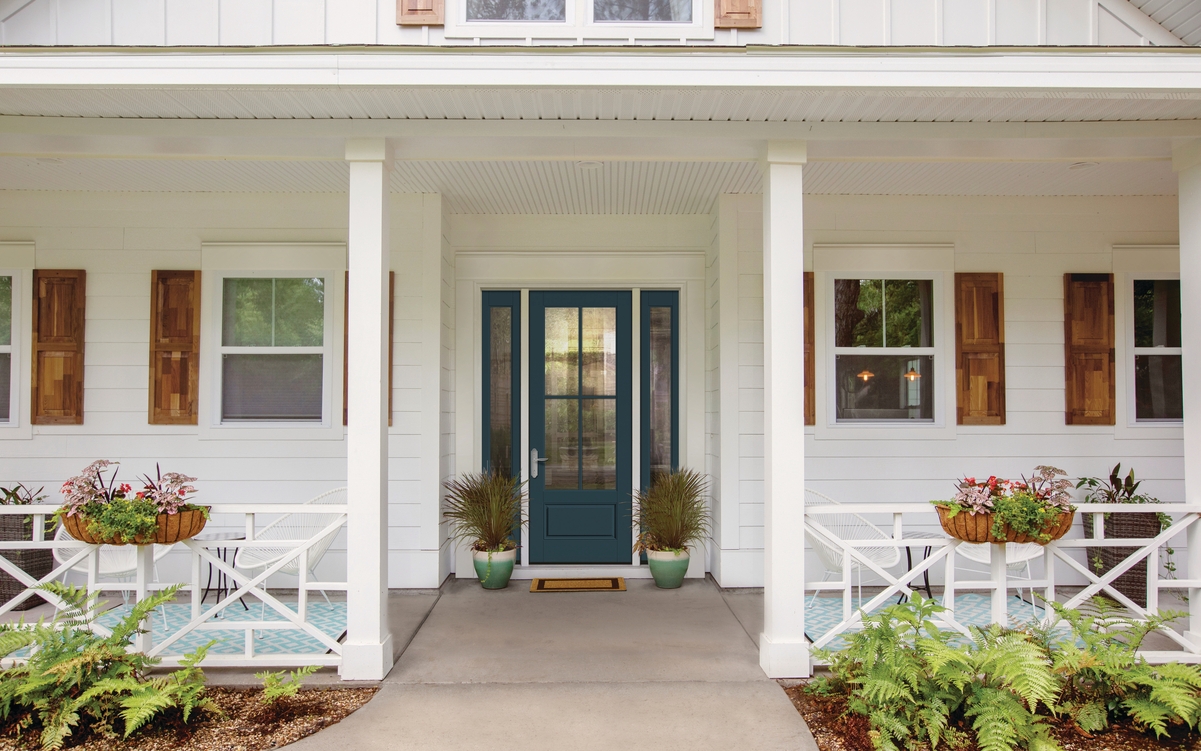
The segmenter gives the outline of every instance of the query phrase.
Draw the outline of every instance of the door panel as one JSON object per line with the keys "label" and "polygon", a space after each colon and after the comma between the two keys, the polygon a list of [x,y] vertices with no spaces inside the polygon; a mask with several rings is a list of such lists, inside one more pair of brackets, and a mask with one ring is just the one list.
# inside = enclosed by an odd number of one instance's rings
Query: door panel
{"label": "door panel", "polygon": [[630,292],[530,292],[530,447],[547,460],[539,464],[538,477],[530,479],[530,563],[629,563],[631,559],[631,437]]}

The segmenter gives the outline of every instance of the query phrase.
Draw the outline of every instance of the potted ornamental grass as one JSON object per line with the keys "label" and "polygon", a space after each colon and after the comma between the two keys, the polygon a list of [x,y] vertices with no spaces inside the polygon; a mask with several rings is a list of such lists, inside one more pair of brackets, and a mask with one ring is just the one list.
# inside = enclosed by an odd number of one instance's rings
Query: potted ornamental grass
{"label": "potted ornamental grass", "polygon": [[445,483],[446,492],[444,517],[450,520],[452,539],[469,543],[473,554],[474,567],[482,587],[486,589],[501,589],[507,587],[516,562],[517,544],[513,537],[527,521],[524,512],[524,485],[517,479],[498,472],[468,474]]}
{"label": "potted ornamental grass", "polygon": [[[39,580],[51,572],[53,565],[52,550],[47,549],[6,550],[1,554],[28,574]],[[33,542],[33,516],[23,514],[1,514],[0,519],[0,540],[8,542]],[[9,487],[0,487],[0,504],[11,506],[27,506],[41,503],[46,497],[43,493],[44,488],[33,490],[21,482]],[[20,595],[26,588],[25,584],[4,571],[0,571],[0,603],[6,602]],[[41,597],[30,595],[22,600],[13,610],[28,610],[44,601]]]}
{"label": "potted ornamental grass", "polygon": [[[143,490],[134,491],[132,485],[116,483],[119,462],[98,460],[64,483],[61,490],[65,502],[55,515],[73,538],[87,543],[121,545],[171,544],[193,537],[203,529],[209,517],[209,508],[191,503],[187,498],[197,490],[189,484],[197,479],[178,473],[156,471],[156,478],[142,476]],[[110,466],[113,472],[106,480],[105,474]]]}
{"label": "potted ornamental grass", "polygon": [[710,512],[705,499],[707,480],[703,474],[690,469],[682,469],[656,476],[648,489],[634,493],[636,518],[640,532],[635,544],[635,552],[645,551],[649,568],[657,586],[661,588],[673,589],[681,586],[690,562],[690,548],[709,536],[711,524]]}
{"label": "potted ornamental grass", "polygon": [[1063,536],[1071,527],[1075,512],[1069,491],[1072,486],[1063,470],[1040,464],[1031,478],[1008,480],[992,476],[982,482],[970,476],[959,481],[954,499],[931,501],[936,507],[943,530],[953,538],[972,543],[1033,543],[1044,545]]}
{"label": "potted ornamental grass", "polygon": [[[1124,478],[1120,475],[1121,466],[1120,462],[1111,471],[1108,478],[1082,477],[1075,487],[1085,491],[1084,501],[1088,503],[1107,504],[1160,504],[1159,499],[1139,491],[1141,481],[1136,480],[1133,467]],[[1133,513],[1106,513],[1103,517],[1104,537],[1112,539],[1151,539],[1170,526],[1173,520],[1166,514],[1149,511]],[[1147,561],[1145,557],[1113,581],[1114,588],[1141,607],[1146,607],[1147,591]],[[1105,574],[1138,551],[1138,547],[1098,547],[1085,549],[1090,568],[1097,574]],[[1085,538],[1093,538],[1094,514],[1084,514],[1083,521]],[[1173,551],[1169,546],[1165,563],[1169,573],[1174,573]]]}

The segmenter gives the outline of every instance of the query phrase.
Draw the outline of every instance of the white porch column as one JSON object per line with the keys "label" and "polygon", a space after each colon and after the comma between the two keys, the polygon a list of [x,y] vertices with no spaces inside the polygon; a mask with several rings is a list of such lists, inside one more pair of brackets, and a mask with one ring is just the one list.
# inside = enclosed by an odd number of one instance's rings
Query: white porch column
{"label": "white porch column", "polygon": [[343,680],[381,680],[393,666],[391,637],[387,620],[388,435],[387,428],[388,302],[387,283],[389,267],[388,212],[389,151],[385,139],[351,139],[346,142],[346,158],[349,163],[349,189],[348,392],[349,396],[347,430],[349,519],[347,526],[347,632],[340,673]]}
{"label": "white porch column", "polygon": [[[1179,179],[1179,229],[1183,383],[1195,383],[1201,380],[1201,141],[1194,141],[1177,149],[1173,160]],[[1183,394],[1184,423],[1183,428],[1183,450],[1186,503],[1201,503],[1201,394],[1186,387]],[[1201,578],[1201,526],[1195,524],[1187,531],[1187,578],[1195,581]],[[1193,644],[1194,651],[1201,651],[1201,588],[1190,588],[1189,611],[1190,616],[1186,634]]]}
{"label": "white porch column", "polygon": [[802,170],[807,158],[805,142],[769,142],[764,173],[763,283],[764,287],[764,374],[765,457],[764,630],[760,638],[760,665],[770,678],[805,677],[810,673],[809,652],[804,633],[804,404],[803,197]]}

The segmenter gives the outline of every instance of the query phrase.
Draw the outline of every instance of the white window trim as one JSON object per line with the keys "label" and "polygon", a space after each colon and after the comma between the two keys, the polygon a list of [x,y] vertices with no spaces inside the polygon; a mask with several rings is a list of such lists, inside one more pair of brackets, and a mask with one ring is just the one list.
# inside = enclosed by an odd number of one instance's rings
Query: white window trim
{"label": "white window trim", "polygon": [[29,311],[30,299],[27,292],[32,289],[32,273],[35,262],[35,247],[33,243],[19,242],[0,242],[0,276],[11,276],[13,280],[12,289],[12,320],[11,345],[0,349],[11,353],[10,400],[9,421],[0,422],[0,440],[27,440],[32,438],[31,413],[31,374],[28,359],[31,339]]}
{"label": "white window trim", "polygon": [[[202,310],[198,429],[201,439],[298,440],[344,440],[344,429],[342,424],[343,360],[345,246],[340,244],[205,244],[202,253]],[[322,418],[320,422],[284,421],[249,421],[221,422],[221,354],[247,351],[260,352],[263,348],[223,347],[222,342],[222,299],[224,278],[303,278],[318,277],[325,279],[325,310],[323,345],[318,348],[271,348],[277,354],[319,351],[323,356]]]}
{"label": "white window trim", "polygon": [[[1139,351],[1134,346],[1133,285],[1136,280],[1179,279],[1179,247],[1173,245],[1151,246],[1114,246],[1115,304],[1115,323],[1116,393],[1122,396],[1116,400],[1115,439],[1156,439],[1179,440],[1183,434],[1182,421],[1140,421],[1136,420],[1134,357]],[[1159,354],[1175,354],[1179,351],[1173,348],[1153,350]]]}
{"label": "white window trim", "polygon": [[[954,439],[957,433],[955,418],[955,374],[953,350],[954,332],[954,247],[950,245],[815,245],[813,253],[816,369],[814,438],[820,440],[926,439]],[[836,421],[835,353],[864,354],[864,348],[834,348],[834,280],[839,278],[888,279],[929,279],[933,281],[934,317],[932,348],[873,348],[871,354],[924,354],[934,351],[934,419],[930,421],[880,420]]]}
{"label": "white window trim", "polygon": [[592,20],[593,7],[592,0],[566,0],[565,21],[468,21],[466,17],[466,0],[449,0],[446,5],[444,33],[446,38],[472,39],[525,39],[528,43],[543,39],[574,39],[581,43],[591,40],[604,40],[634,42],[638,40],[670,40],[684,43],[690,40],[712,40],[714,36],[714,0],[693,0],[693,21],[686,23],[664,22],[596,22]]}

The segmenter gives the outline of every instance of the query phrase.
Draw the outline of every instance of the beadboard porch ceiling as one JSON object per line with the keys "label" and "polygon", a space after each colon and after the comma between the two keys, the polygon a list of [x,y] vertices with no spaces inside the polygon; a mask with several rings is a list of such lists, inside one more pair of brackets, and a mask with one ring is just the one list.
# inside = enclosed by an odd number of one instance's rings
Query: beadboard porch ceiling
{"label": "beadboard porch ceiling", "polygon": [[[441,193],[447,211],[457,214],[706,214],[721,193],[761,193],[760,167],[756,162],[578,161],[397,161],[391,176],[391,190],[396,193]],[[815,195],[1064,196],[1152,196],[1176,194],[1177,180],[1167,159],[1079,163],[1051,162],[811,161],[805,168],[806,192]],[[63,158],[0,156],[0,190],[143,192],[226,192],[345,193],[348,177],[345,161],[289,161]]]}

